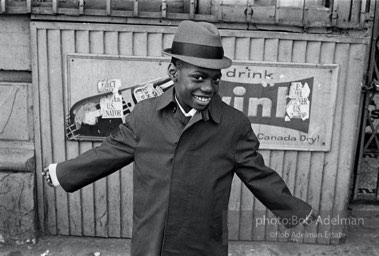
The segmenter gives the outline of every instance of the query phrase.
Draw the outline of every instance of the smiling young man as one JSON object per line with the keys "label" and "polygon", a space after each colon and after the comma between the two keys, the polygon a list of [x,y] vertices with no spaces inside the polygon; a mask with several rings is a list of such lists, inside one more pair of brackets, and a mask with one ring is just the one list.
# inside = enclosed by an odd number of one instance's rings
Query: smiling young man
{"label": "smiling young man", "polygon": [[164,53],[173,57],[167,72],[175,84],[161,96],[140,102],[126,118],[125,124],[120,125],[119,130],[106,138],[103,144],[73,159],[50,166],[44,172],[47,182],[62,186],[67,192],[73,192],[120,169],[134,160],[135,165],[133,178],[134,190],[132,249],[132,256],[182,256],[186,255],[207,256],[226,256],[228,252],[227,216],[228,204],[233,176],[237,174],[254,195],[289,227],[297,225],[300,221],[315,216],[310,205],[293,196],[282,179],[276,172],[265,165],[262,157],[257,151],[260,144],[251,128],[250,120],[241,112],[225,104],[217,93],[219,89],[222,69],[230,67],[232,63],[224,54],[220,35],[216,27],[210,23],[183,21],[179,25],[171,48],[165,49]]}
{"label": "smiling young man", "polygon": [[213,97],[218,91],[222,74],[220,69],[210,69],[192,65],[174,58],[168,68],[168,72],[175,85],[175,95],[180,107],[182,107],[185,112],[188,112],[192,109],[202,111],[207,107]]}

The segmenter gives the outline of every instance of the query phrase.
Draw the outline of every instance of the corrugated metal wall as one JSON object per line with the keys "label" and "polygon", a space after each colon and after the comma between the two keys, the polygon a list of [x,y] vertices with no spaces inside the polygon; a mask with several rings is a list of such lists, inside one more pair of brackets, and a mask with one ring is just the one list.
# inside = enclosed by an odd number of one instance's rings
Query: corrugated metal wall
{"label": "corrugated metal wall", "polygon": [[[335,216],[346,210],[356,133],[361,81],[366,63],[368,39],[331,36],[231,30],[222,30],[223,42],[226,55],[236,60],[336,64],[340,64],[336,109],[333,124],[331,152],[307,152],[279,150],[262,152],[266,162],[282,176],[294,194],[310,203],[316,209],[321,210],[321,214]],[[63,23],[33,22],[31,26],[35,120],[37,159],[37,170],[41,169],[51,163],[71,158],[93,147],[96,143],[66,141],[64,131],[65,109],[65,53],[109,54],[139,56],[162,56],[161,49],[170,47],[175,28],[155,26],[141,26]],[[95,236],[106,237],[130,237],[132,222],[132,167],[128,166],[123,170],[84,188],[80,191],[72,194],[65,193],[61,188],[53,189],[45,186],[39,171],[37,171],[38,207],[42,230],[51,234]],[[289,240],[275,235],[275,231],[284,231],[276,225],[257,225],[257,218],[271,215],[260,202],[256,200],[239,180],[235,179],[233,183],[229,217],[230,240]],[[341,226],[325,225],[298,227],[293,231],[308,232],[341,231]],[[334,239],[323,237],[308,237],[297,240],[312,243],[335,243]]]}

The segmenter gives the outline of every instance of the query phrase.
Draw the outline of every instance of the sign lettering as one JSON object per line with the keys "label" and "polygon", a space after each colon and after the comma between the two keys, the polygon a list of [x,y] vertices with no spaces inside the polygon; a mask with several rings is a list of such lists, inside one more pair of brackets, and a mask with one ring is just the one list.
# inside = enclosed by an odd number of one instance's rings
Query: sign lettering
{"label": "sign lettering", "polygon": [[219,89],[219,93],[225,103],[245,113],[249,119],[256,134],[261,144],[262,149],[329,151],[331,141],[332,119],[334,111],[338,69],[338,65],[321,65],[289,63],[241,62],[235,61],[233,66],[223,71],[222,79]]}
{"label": "sign lettering", "polygon": [[[283,83],[276,83],[268,87],[264,87],[261,83],[253,84],[222,81],[220,87],[220,95],[222,95],[222,100],[226,103],[245,113],[253,124],[262,124],[287,128],[307,133],[309,129],[309,110],[301,107],[302,105],[296,103],[297,98],[303,94],[305,95],[310,98],[313,85],[313,78],[308,78],[306,79]],[[308,94],[304,94],[301,85],[307,85],[309,91]],[[305,105],[309,106],[310,99],[306,100],[304,97],[300,97],[300,101],[302,100]],[[294,84],[297,89],[289,93],[290,89]]]}

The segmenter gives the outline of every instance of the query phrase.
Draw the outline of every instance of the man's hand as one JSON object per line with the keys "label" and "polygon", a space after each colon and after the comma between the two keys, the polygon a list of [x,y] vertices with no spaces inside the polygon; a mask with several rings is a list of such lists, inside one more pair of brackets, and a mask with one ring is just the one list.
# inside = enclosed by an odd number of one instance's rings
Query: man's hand
{"label": "man's hand", "polygon": [[318,212],[314,209],[312,209],[311,213],[306,218],[303,222],[302,224],[305,226],[309,225],[313,223],[317,220],[319,216]]}
{"label": "man's hand", "polygon": [[42,172],[42,176],[44,177],[46,182],[50,187],[54,187],[54,186],[51,179],[49,171],[49,167],[46,167]]}

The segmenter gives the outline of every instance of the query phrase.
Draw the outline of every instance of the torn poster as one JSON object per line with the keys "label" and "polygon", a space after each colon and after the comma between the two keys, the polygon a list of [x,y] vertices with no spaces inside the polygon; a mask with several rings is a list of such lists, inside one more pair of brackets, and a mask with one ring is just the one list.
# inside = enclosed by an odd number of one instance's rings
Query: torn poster
{"label": "torn poster", "polygon": [[107,92],[111,91],[113,93],[111,95],[104,97],[100,99],[100,110],[102,118],[108,119],[111,118],[124,118],[123,111],[122,97],[119,93],[119,89],[121,86],[121,80],[119,79],[104,79],[106,80],[99,81],[98,84],[98,92],[100,93]]}
{"label": "torn poster", "polygon": [[310,111],[310,105],[309,96],[311,92],[310,88],[307,82],[306,81],[303,85],[301,82],[292,82],[290,86],[289,93],[289,95],[287,96],[290,100],[286,107],[286,114],[287,114],[285,118],[286,121],[290,121],[290,119],[292,119],[296,118],[304,120],[309,119]]}
{"label": "torn poster", "polygon": [[121,86],[121,79],[105,79],[98,82],[97,86],[99,94],[100,93],[107,92],[113,92],[113,93],[117,91]]}
{"label": "torn poster", "polygon": [[70,108],[66,126],[66,136],[68,140],[102,140],[121,124],[125,122],[125,118],[133,109],[137,102],[146,99],[159,96],[167,89],[173,85],[171,79],[166,76],[155,79],[145,84],[140,84],[130,87],[126,86],[122,87],[120,79],[104,79],[97,82],[97,91],[99,94],[84,98],[77,102]]}
{"label": "torn poster", "polygon": [[153,84],[149,83],[145,85],[137,88],[135,89],[134,94],[136,101],[139,102],[143,100],[159,96],[159,95],[163,94],[163,90],[159,87],[154,87]]}
{"label": "torn poster", "polygon": [[102,118],[124,118],[123,111],[122,97],[118,92],[118,90],[113,92],[113,94],[106,97],[101,98],[100,101],[100,106]]}
{"label": "torn poster", "polygon": [[76,128],[80,129],[82,124],[93,125],[95,125],[98,121],[98,117],[102,116],[101,115],[100,111],[97,107],[96,103],[89,102],[81,106],[76,112],[75,116],[75,120]]}

